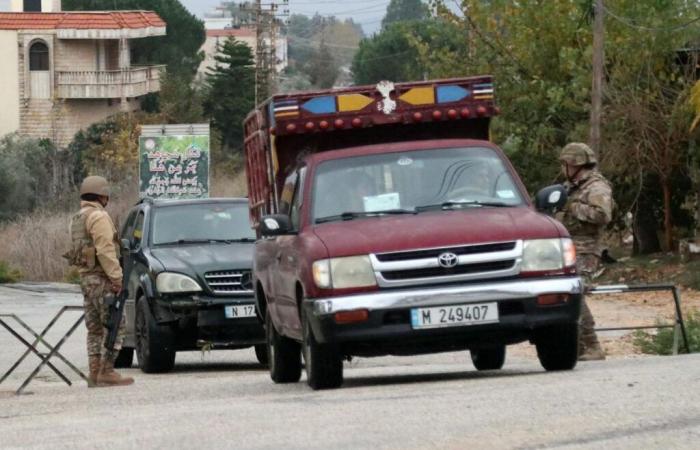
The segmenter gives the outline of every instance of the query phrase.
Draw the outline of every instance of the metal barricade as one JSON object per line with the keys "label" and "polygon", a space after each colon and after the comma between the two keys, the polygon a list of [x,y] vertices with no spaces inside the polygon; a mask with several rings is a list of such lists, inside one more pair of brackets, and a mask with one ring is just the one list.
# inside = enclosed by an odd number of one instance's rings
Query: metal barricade
{"label": "metal barricade", "polygon": [[[4,328],[27,348],[25,352],[0,379],[0,385],[17,369],[30,353],[34,353],[42,361],[25,380],[15,393],[20,395],[46,364],[56,375],[68,385],[72,387],[72,383],[50,360],[54,357],[58,358],[84,380],[88,381],[87,376],[59,352],[61,348],[83,321],[85,317],[82,306],[63,306],[39,335],[16,314],[0,314],[0,325]],[[70,311],[80,311],[82,316],[72,325],[55,346],[50,345],[45,339],[46,335],[64,314]],[[17,330],[13,329],[8,319],[12,320],[32,335],[35,339],[31,343],[23,337]],[[42,343],[50,352],[42,353],[38,347]]]}
{"label": "metal barricade", "polygon": [[690,354],[690,349],[684,321],[681,308],[681,299],[679,290],[675,285],[667,284],[653,284],[649,285],[620,285],[598,286],[586,292],[587,294],[596,295],[606,295],[622,293],[641,292],[648,292],[671,291],[675,307],[675,322],[672,324],[661,324],[645,326],[610,327],[596,328],[596,331],[621,331],[634,330],[655,329],[674,328],[673,351],[673,355],[678,354],[679,334],[682,338],[686,352]]}

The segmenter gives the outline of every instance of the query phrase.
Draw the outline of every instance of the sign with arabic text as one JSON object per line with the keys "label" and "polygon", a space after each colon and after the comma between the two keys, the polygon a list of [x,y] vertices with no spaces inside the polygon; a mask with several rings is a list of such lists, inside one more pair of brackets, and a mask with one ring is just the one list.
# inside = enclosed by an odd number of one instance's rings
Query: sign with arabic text
{"label": "sign with arabic text", "polygon": [[209,194],[210,152],[210,140],[209,135],[184,135],[140,136],[140,197],[183,199],[192,198],[207,198]]}

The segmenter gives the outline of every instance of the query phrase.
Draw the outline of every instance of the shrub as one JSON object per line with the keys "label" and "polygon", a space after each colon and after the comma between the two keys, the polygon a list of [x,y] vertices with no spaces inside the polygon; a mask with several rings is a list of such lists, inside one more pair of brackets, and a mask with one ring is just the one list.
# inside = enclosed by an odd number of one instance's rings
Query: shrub
{"label": "shrub", "polygon": [[23,277],[20,271],[16,269],[11,267],[4,261],[0,261],[0,284],[9,283],[13,283],[18,281]]}
{"label": "shrub", "polygon": [[[652,334],[639,330],[634,333],[633,344],[645,354],[664,355],[672,355],[673,351],[674,328],[658,328],[655,334]],[[687,315],[685,319],[685,326],[689,344],[690,352],[700,352],[700,312],[694,311]],[[684,352],[684,344],[681,336],[679,336],[679,352]]]}

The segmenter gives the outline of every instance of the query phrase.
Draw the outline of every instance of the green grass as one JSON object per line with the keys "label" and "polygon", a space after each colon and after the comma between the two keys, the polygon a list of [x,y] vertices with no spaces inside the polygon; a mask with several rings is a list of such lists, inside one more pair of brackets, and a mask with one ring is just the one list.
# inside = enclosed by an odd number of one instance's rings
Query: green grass
{"label": "green grass", "polygon": [[14,268],[10,267],[10,265],[4,261],[0,261],[0,284],[10,283],[14,283],[18,281],[23,277],[20,271]]}
{"label": "green grass", "polygon": [[[639,330],[634,333],[633,344],[645,354],[664,355],[672,355],[673,351],[673,340],[674,328],[659,328],[655,334],[651,334],[644,331]],[[700,312],[695,311],[685,316],[685,326],[691,353],[700,352]],[[679,353],[685,353],[684,343],[681,335],[679,335]]]}

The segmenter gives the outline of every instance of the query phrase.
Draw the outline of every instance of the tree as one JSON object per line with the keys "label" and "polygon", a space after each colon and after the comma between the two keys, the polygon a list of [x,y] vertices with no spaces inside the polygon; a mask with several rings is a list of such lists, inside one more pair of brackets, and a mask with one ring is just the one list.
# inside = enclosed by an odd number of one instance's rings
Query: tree
{"label": "tree", "polygon": [[212,126],[221,134],[222,148],[225,157],[231,157],[242,151],[243,135],[243,122],[250,110],[254,108],[255,86],[255,78],[253,54],[249,46],[244,43],[231,38],[221,45],[215,59],[217,64],[207,75],[206,82],[204,108],[205,114],[211,118]]}
{"label": "tree", "polygon": [[334,58],[325,42],[321,42],[319,49],[314,54],[309,64],[308,72],[312,85],[322,89],[331,88],[333,85],[338,75],[338,67],[335,62]]}
{"label": "tree", "polygon": [[190,77],[186,75],[177,73],[173,74],[166,74],[161,80],[161,87],[159,99],[159,109],[166,122],[171,123],[198,123],[203,121],[204,115],[202,94],[200,89],[190,81]]}
{"label": "tree", "polygon": [[137,64],[167,64],[169,73],[182,73],[194,76],[203,58],[200,50],[206,38],[203,22],[190,13],[178,0],[101,0],[63,0],[63,9],[67,11],[126,10],[153,10],[167,23],[167,35],[163,37],[154,37],[142,39],[137,39],[132,42],[133,62]]}
{"label": "tree", "polygon": [[385,28],[391,24],[398,22],[402,22],[418,20],[424,20],[430,16],[430,11],[427,5],[421,0],[391,0],[387,7],[387,11],[382,23],[382,27]]}

